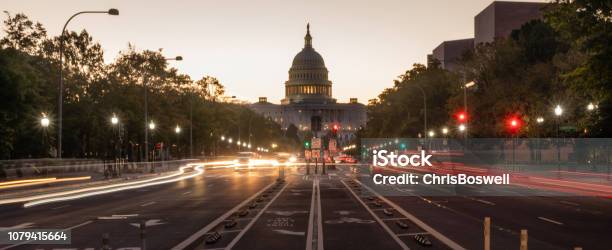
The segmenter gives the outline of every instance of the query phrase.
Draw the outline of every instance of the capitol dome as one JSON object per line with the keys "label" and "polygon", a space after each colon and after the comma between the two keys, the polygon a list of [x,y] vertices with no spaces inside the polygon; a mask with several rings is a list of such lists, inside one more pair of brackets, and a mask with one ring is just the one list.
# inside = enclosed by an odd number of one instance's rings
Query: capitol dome
{"label": "capitol dome", "polygon": [[328,80],[328,71],[325,65],[323,57],[312,47],[312,40],[308,23],[304,47],[294,58],[289,73],[289,79],[285,82],[286,92],[285,102],[295,103],[308,102],[328,103],[333,102],[332,95],[331,81]]}
{"label": "capitol dome", "polygon": [[324,61],[322,56],[311,47],[305,47],[294,57],[291,69],[296,69],[294,70],[303,69],[326,69]]}

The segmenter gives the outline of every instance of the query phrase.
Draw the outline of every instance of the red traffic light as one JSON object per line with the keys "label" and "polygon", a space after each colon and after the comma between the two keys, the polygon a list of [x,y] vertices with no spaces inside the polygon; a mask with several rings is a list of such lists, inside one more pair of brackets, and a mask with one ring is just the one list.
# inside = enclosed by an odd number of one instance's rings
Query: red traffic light
{"label": "red traffic light", "polygon": [[459,112],[455,115],[457,120],[457,121],[461,123],[466,121],[468,117],[466,112],[465,111],[461,111]]}
{"label": "red traffic light", "polygon": [[522,125],[522,121],[520,118],[516,117],[511,117],[507,119],[507,125],[510,132],[515,133],[520,129]]}

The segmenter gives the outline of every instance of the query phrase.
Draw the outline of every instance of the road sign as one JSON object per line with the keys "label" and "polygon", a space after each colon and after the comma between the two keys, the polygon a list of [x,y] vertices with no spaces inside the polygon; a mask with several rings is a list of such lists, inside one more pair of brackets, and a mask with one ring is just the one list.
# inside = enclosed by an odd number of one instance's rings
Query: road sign
{"label": "road sign", "polygon": [[336,140],[334,139],[330,139],[328,144],[328,148],[331,153],[332,151],[332,153],[337,151],[336,142]]}
{"label": "road sign", "polygon": [[322,158],[320,156],[320,151],[318,150],[312,150],[312,158],[314,159],[318,159]]}
{"label": "road sign", "polygon": [[306,151],[305,149],[304,155],[306,160],[310,160],[312,157],[311,152],[308,148]]}
{"label": "road sign", "polygon": [[311,146],[312,149],[320,149],[321,147],[321,138],[314,138],[313,136]]}

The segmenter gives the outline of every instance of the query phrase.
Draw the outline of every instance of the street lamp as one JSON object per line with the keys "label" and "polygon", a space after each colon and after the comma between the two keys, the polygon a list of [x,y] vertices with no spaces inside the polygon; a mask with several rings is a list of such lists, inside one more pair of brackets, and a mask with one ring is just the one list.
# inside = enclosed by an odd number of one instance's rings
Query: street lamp
{"label": "street lamp", "polygon": [[446,136],[448,133],[448,128],[444,127],[443,129],[442,127],[442,134]]}
{"label": "street lamp", "polygon": [[554,110],[555,115],[558,117],[562,115],[563,113],[563,108],[559,105],[557,105]]}
{"label": "street lamp", "polygon": [[42,118],[41,116],[40,122],[41,126],[46,129],[49,125],[50,124],[50,120],[49,119],[45,113],[42,113]]}
{"label": "street lamp", "polygon": [[62,144],[63,110],[63,91],[64,87],[63,76],[63,63],[64,43],[66,27],[72,19],[81,14],[100,14],[100,13],[112,15],[119,15],[119,10],[112,8],[106,11],[84,11],[78,12],[70,17],[63,26],[61,35],[60,36],[60,45],[59,49],[60,63],[60,74],[59,76],[60,80],[58,90],[58,129],[57,154],[57,158],[62,158]]}
{"label": "street lamp", "polygon": [[50,124],[50,121],[46,114],[47,113],[41,113],[42,116],[40,120],[40,124],[43,129],[42,134],[42,142],[44,149],[43,155],[46,156],[47,156],[48,149],[46,141],[47,129]]}
{"label": "street lamp", "polygon": [[179,136],[181,132],[181,127],[177,124],[174,130],[176,135],[176,146],[177,156],[180,157],[180,153],[179,140]]}
{"label": "street lamp", "polygon": [[154,122],[152,121],[151,121],[148,126],[149,126],[150,131],[151,130],[154,130],[156,126]]}
{"label": "street lamp", "polygon": [[435,136],[435,132],[432,130],[431,129],[428,133],[429,138],[430,137],[434,137]]}
{"label": "street lamp", "polygon": [[558,171],[557,171],[559,175],[558,175],[560,178],[560,153],[559,134],[560,118],[563,113],[563,109],[560,105],[556,105],[555,110],[554,108],[554,113],[557,118],[556,121],[556,127],[557,155],[557,163]]}
{"label": "street lamp", "polygon": [[594,105],[592,102],[587,105],[587,109],[588,111],[592,111],[597,108],[597,105]]}
{"label": "street lamp", "polygon": [[119,121],[116,115],[114,113],[111,119],[111,124],[116,125],[117,125]]}
{"label": "street lamp", "polygon": [[221,140],[224,141],[225,141],[225,136],[221,136]]}
{"label": "street lamp", "polygon": [[[464,84],[463,88],[464,100],[464,112],[468,113],[467,95],[467,89],[476,85],[475,81],[471,81],[469,82]],[[467,146],[468,132],[464,133],[464,139],[466,143],[466,147]],[[467,119],[465,119],[466,124],[467,123]],[[464,130],[460,130],[463,131],[465,130],[465,126],[464,125]]]}
{"label": "street lamp", "polygon": [[464,132],[466,130],[466,126],[464,124],[460,124],[458,127],[459,131]]}
{"label": "street lamp", "polygon": [[[145,135],[145,152],[148,152],[148,132],[147,125],[148,123],[150,128],[151,127],[148,120],[148,90],[147,85],[148,79],[143,80],[144,96],[144,109]],[[171,60],[181,61],[183,59],[181,56],[177,56],[173,58],[164,58],[166,61]],[[145,161],[148,162],[148,154],[145,154]],[[153,126],[154,127],[150,129],[152,129],[155,127]]]}

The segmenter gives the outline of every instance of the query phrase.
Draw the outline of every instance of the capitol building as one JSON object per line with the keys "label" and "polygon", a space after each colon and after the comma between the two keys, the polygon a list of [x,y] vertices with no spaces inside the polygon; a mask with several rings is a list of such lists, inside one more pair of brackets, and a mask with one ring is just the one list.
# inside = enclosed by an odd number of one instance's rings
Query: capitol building
{"label": "capitol building", "polygon": [[289,73],[288,79],[285,83],[285,97],[280,104],[269,103],[266,97],[260,97],[259,101],[250,105],[252,110],[280,124],[284,130],[293,125],[299,130],[301,135],[310,130],[311,116],[321,116],[322,130],[330,130],[334,124],[339,127],[338,136],[341,142],[346,142],[353,138],[360,127],[364,127],[366,123],[366,110],[363,104],[358,103],[357,98],[350,98],[349,103],[340,103],[332,96],[332,82],[328,78],[328,70],[325,65],[323,57],[313,48],[309,25],[307,25],[304,47],[294,58]]}

